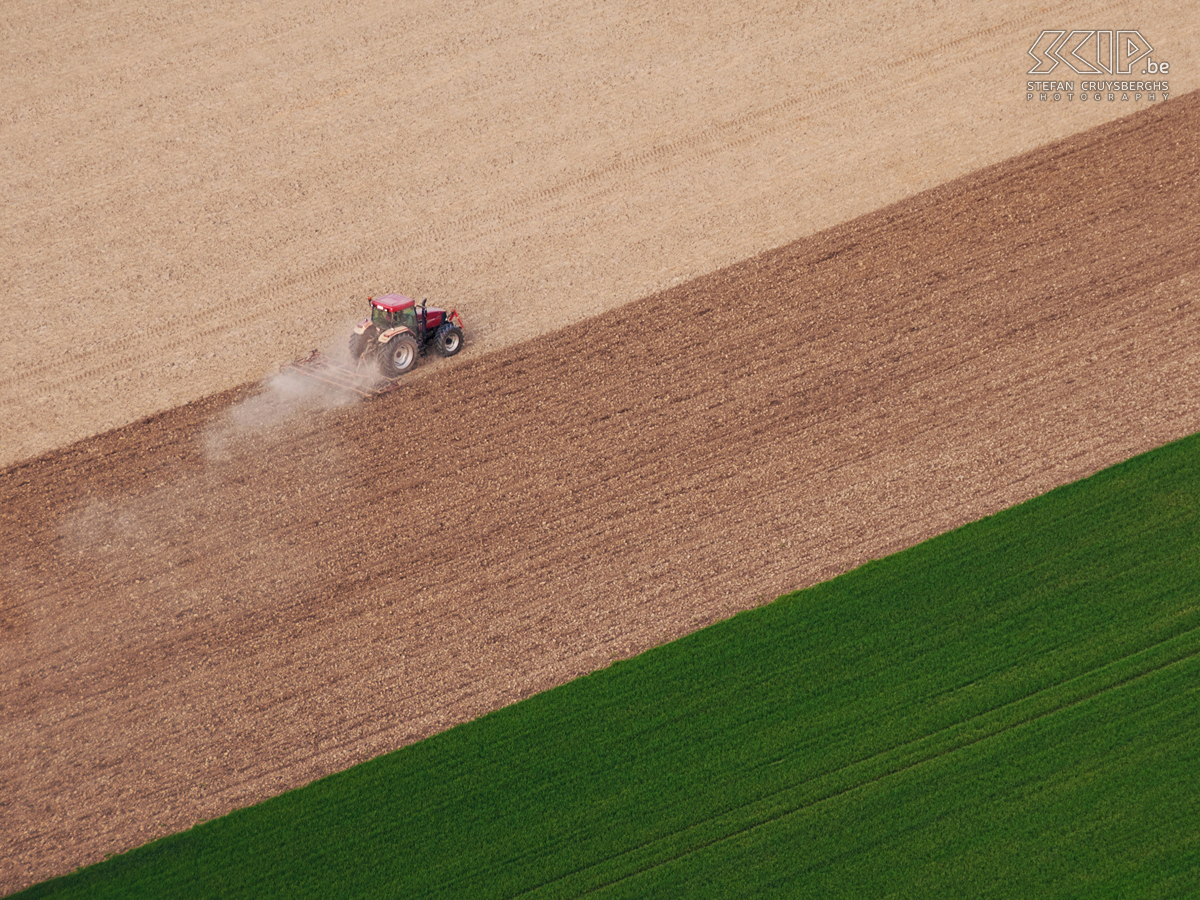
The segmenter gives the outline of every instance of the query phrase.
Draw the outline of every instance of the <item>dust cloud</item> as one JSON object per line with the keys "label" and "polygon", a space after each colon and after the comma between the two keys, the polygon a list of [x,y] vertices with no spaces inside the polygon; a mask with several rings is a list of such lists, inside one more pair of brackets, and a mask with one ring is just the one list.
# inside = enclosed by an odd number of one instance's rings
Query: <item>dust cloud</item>
{"label": "dust cloud", "polygon": [[[125,643],[120,632],[154,627],[170,627],[198,616],[211,615],[238,595],[245,604],[248,586],[261,603],[286,595],[315,575],[311,553],[278,537],[318,508],[323,517],[348,487],[342,446],[316,415],[360,401],[359,396],[287,370],[264,377],[257,392],[219,414],[195,437],[196,457],[163,467],[134,493],[90,498],[63,515],[57,524],[64,558],[81,576],[80,590],[89,590],[95,582],[127,584],[124,603],[96,614],[85,630],[97,648]],[[199,576],[211,558],[229,558],[230,547],[242,548],[229,572]],[[348,361],[343,332],[321,352],[334,361]]]}
{"label": "dust cloud", "polygon": [[[214,462],[228,461],[233,447],[247,438],[277,429],[307,414],[348,406],[363,399],[358,394],[307,376],[296,369],[285,369],[262,378],[259,392],[233,406],[207,429],[203,440],[207,458]],[[346,337],[352,330],[348,322],[317,351],[321,358],[340,365],[354,365],[349,356]],[[363,384],[369,384],[379,379],[378,368],[372,363],[363,362],[360,367]]]}

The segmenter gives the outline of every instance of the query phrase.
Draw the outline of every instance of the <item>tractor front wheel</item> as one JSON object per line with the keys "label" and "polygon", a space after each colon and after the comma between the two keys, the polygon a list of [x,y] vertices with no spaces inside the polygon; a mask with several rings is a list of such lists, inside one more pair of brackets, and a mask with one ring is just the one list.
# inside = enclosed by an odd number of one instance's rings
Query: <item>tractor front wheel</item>
{"label": "tractor front wheel", "polygon": [[457,325],[445,324],[437,329],[434,336],[434,346],[437,353],[444,357],[452,356],[458,353],[463,344],[463,332]]}
{"label": "tractor front wheel", "polygon": [[413,369],[417,364],[419,352],[417,341],[411,334],[398,334],[379,350],[380,369],[383,375],[390,378],[398,377]]}

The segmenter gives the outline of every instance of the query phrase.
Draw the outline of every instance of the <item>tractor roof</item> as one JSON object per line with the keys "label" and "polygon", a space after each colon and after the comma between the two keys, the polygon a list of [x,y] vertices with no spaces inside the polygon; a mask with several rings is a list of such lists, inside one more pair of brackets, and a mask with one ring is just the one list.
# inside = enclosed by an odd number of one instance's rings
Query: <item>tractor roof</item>
{"label": "tractor roof", "polygon": [[416,302],[411,298],[398,294],[388,294],[378,297],[372,298],[372,304],[376,307],[387,311],[394,312],[414,306]]}

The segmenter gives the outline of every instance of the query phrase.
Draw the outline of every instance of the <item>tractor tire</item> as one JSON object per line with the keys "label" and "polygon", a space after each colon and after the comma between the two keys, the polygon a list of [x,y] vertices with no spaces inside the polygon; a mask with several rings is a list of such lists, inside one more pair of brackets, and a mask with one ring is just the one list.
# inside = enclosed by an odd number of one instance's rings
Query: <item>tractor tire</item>
{"label": "tractor tire", "polygon": [[369,336],[365,334],[351,334],[349,341],[349,348],[350,356],[353,361],[358,361],[366,350],[369,343]]}
{"label": "tractor tire", "polygon": [[419,356],[419,347],[415,337],[410,334],[398,334],[379,350],[380,370],[385,377],[392,378],[398,377],[412,370],[416,366]]}
{"label": "tractor tire", "polygon": [[445,324],[438,328],[434,335],[434,347],[437,353],[444,357],[453,356],[461,350],[463,343],[463,332],[457,325]]}

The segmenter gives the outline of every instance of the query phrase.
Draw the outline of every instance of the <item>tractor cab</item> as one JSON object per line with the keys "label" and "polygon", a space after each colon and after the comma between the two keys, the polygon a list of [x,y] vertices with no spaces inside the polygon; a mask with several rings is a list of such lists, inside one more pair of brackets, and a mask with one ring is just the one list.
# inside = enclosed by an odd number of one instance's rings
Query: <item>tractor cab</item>
{"label": "tractor cab", "polygon": [[380,372],[387,378],[395,378],[413,368],[430,345],[440,356],[454,356],[461,348],[463,340],[462,323],[456,311],[429,307],[425,301],[418,307],[413,299],[399,294],[387,294],[376,298],[368,297],[370,316],[357,323],[349,342],[350,358],[358,363],[369,350],[379,361]]}
{"label": "tractor cab", "polygon": [[370,300],[372,322],[381,332],[398,327],[407,327],[415,334],[419,333],[416,305],[414,299],[393,293]]}

